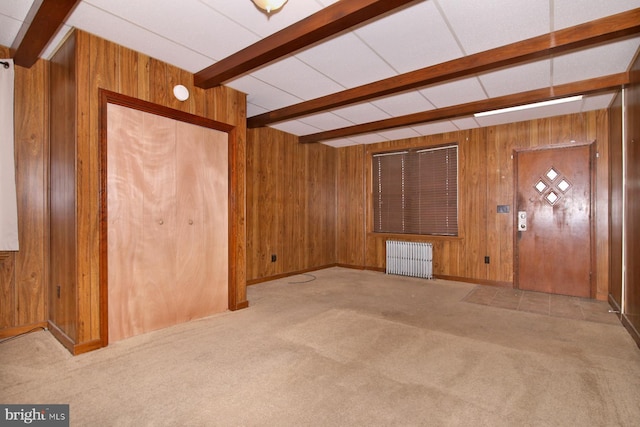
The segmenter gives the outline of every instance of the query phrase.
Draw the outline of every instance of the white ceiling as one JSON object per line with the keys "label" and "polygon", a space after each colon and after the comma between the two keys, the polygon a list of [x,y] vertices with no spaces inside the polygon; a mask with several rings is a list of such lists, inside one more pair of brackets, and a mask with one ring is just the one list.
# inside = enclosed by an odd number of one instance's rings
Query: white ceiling
{"label": "white ceiling", "polygon": [[[421,68],[640,7],[640,0],[417,0],[409,5],[350,31],[251,72],[225,84],[248,94],[248,117]],[[289,0],[282,10],[268,17],[257,9],[250,0],[82,0],[41,56],[48,59],[71,28],[76,27],[194,73],[316,12],[338,0]],[[640,37],[633,37],[603,45],[374,100],[271,125],[275,128],[297,135],[304,135],[479,100],[627,71],[640,45]],[[344,146],[425,135],[604,108],[611,102],[613,94],[601,94],[568,104],[516,113],[479,118],[469,117],[396,129],[324,142],[333,146]],[[1,0],[0,5],[0,45],[12,46],[34,0]]]}

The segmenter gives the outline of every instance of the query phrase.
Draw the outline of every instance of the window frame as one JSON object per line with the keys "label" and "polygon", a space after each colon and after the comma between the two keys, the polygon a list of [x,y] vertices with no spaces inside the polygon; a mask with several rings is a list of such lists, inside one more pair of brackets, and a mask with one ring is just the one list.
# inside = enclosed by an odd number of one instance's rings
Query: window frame
{"label": "window frame", "polygon": [[[370,153],[370,163],[371,170],[370,199],[369,206],[371,210],[369,231],[377,235],[393,235],[438,238],[460,238],[460,163],[460,145],[456,142],[430,146],[422,146],[375,152]],[[423,215],[422,210],[426,208],[419,202],[418,213],[413,213],[415,221],[408,226],[404,223],[412,216],[407,210],[405,198],[409,193],[417,191],[417,189],[411,190],[404,188],[405,183],[406,171],[404,164],[402,166],[402,206],[400,211],[402,218],[394,220],[402,222],[402,229],[381,229],[380,224],[376,224],[381,218],[376,214],[380,208],[376,183],[381,183],[376,176],[380,168],[376,163],[376,158],[397,155],[404,155],[403,162],[412,163],[417,167],[408,174],[419,174],[417,179],[414,175],[414,184],[418,185],[421,181],[420,177],[419,158],[420,153],[455,149],[455,209],[454,214],[446,213],[440,217],[446,221],[455,216],[455,224],[445,226],[439,229],[437,225],[429,230],[421,232]],[[451,209],[451,197],[447,196],[443,210]],[[445,177],[450,172],[444,170]],[[443,166],[447,170],[450,166]]]}

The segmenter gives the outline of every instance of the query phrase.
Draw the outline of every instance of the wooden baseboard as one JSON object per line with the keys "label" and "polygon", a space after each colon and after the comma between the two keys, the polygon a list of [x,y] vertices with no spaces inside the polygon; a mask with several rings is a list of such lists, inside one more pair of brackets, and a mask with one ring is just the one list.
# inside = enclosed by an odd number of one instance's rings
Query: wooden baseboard
{"label": "wooden baseboard", "polygon": [[316,271],[337,266],[337,264],[330,264],[328,265],[320,266],[307,269],[290,272],[271,276],[254,279],[248,280],[247,283],[248,286],[257,284],[273,280],[279,279],[296,275],[303,274],[314,271]]}
{"label": "wooden baseboard", "polygon": [[72,354],[74,354],[74,348],[75,344],[73,340],[65,333],[55,324],[49,320],[48,325],[49,330],[54,337]]}
{"label": "wooden baseboard", "polygon": [[337,267],[352,269],[360,270],[364,270],[367,269],[363,266],[358,265],[344,264],[338,263],[334,265]]}
{"label": "wooden baseboard", "polygon": [[622,313],[621,317],[621,321],[623,325],[627,330],[636,343],[639,348],[640,348],[640,333],[628,319],[624,313]]}
{"label": "wooden baseboard", "polygon": [[621,308],[617,301],[615,300],[611,294],[608,294],[608,302],[611,307],[612,307],[613,311],[620,320],[621,318]]}
{"label": "wooden baseboard", "polygon": [[13,337],[39,329],[47,330],[49,324],[45,321],[41,322],[37,322],[32,324],[13,327],[7,328],[0,330],[0,339],[9,338]]}
{"label": "wooden baseboard", "polygon": [[[513,283],[509,282],[495,281],[454,276],[442,275],[434,275],[434,278],[438,279],[462,282],[483,285],[507,288],[513,288]],[[344,264],[338,263],[334,265],[315,269],[316,270],[333,266],[352,269],[372,271],[385,273],[386,269],[383,267],[378,267]],[[299,274],[301,273],[292,273],[282,277],[285,277],[289,275]],[[272,277],[264,280],[273,280]]]}
{"label": "wooden baseboard", "polygon": [[63,331],[56,325],[51,321],[48,322],[49,329],[53,336],[73,355],[77,355],[98,349],[103,347],[102,340],[98,339],[77,344]]}
{"label": "wooden baseboard", "polygon": [[88,352],[96,350],[103,347],[102,341],[99,339],[96,340],[88,341],[80,344],[74,345],[73,355],[77,355]]}
{"label": "wooden baseboard", "polygon": [[512,288],[514,287],[513,283],[509,282],[496,281],[470,278],[454,276],[442,275],[434,275],[434,278],[438,279],[454,281],[476,284],[490,286],[506,288]]}
{"label": "wooden baseboard", "polygon": [[247,308],[249,307],[249,301],[246,301],[245,299],[245,301],[238,303],[233,307],[229,307],[230,312],[231,311],[235,311]]}

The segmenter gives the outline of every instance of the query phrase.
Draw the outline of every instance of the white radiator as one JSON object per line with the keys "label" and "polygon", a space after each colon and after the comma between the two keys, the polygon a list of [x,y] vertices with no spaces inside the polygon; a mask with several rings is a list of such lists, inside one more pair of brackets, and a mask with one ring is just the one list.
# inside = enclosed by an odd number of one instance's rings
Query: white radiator
{"label": "white radiator", "polygon": [[386,240],[386,273],[391,274],[432,279],[432,244],[429,243]]}

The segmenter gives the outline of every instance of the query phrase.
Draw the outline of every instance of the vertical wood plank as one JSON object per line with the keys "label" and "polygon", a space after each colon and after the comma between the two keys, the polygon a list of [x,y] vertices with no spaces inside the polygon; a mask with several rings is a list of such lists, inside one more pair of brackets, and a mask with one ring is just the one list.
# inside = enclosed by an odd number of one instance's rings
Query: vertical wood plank
{"label": "vertical wood plank", "polygon": [[15,319],[17,325],[31,324],[45,321],[49,315],[46,308],[47,298],[47,277],[45,260],[48,254],[45,242],[48,235],[47,219],[48,133],[47,109],[48,101],[48,64],[40,59],[28,70],[20,68],[16,70],[15,83],[15,148],[16,164],[21,166],[17,169],[17,194],[33,196],[18,198],[18,222],[19,233],[24,235],[20,240],[20,250],[15,255],[15,277],[17,289],[17,315]]}
{"label": "vertical wood plank", "polygon": [[[50,252],[51,256],[50,267],[50,320],[68,337],[73,340],[76,336],[77,319],[76,314],[76,263],[77,259],[76,246],[76,213],[75,209],[76,183],[75,165],[76,161],[76,131],[74,118],[76,114],[77,87],[76,45],[81,34],[74,32],[58,50],[50,62],[51,88],[50,123]],[[88,94],[88,85],[78,87]]]}
{"label": "vertical wood plank", "polygon": [[364,215],[365,209],[365,173],[364,169],[365,159],[365,151],[362,145],[337,149],[337,169],[336,173],[337,205],[336,257],[339,264],[361,267],[365,267],[365,219]]}
{"label": "vertical wood plank", "polygon": [[143,62],[141,63],[139,54],[132,50],[120,46],[118,47],[117,70],[117,91],[128,96],[139,98],[139,84],[138,86],[140,67],[145,68]]}
{"label": "vertical wood plank", "polygon": [[151,58],[144,54],[136,52],[137,60],[137,98],[147,101],[151,101],[152,97],[151,90],[152,83],[153,81],[151,77]]}
{"label": "vertical wood plank", "polygon": [[17,326],[15,319],[16,315],[16,298],[15,294],[16,290],[15,277],[15,263],[13,254],[3,254],[0,258],[0,330]]}
{"label": "vertical wood plank", "polygon": [[[605,110],[596,111],[594,122],[596,134],[595,139],[598,156],[595,160],[596,175],[595,203],[596,239],[594,243],[596,247],[596,297],[600,300],[607,300],[609,291],[610,277],[610,229],[609,225],[612,219],[609,215],[609,188],[610,170],[609,151],[610,139],[608,130],[610,126],[609,112]],[[591,129],[589,139],[593,134]]]}

